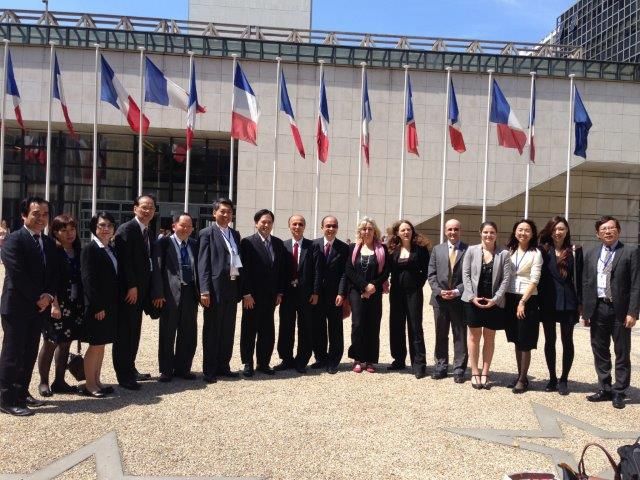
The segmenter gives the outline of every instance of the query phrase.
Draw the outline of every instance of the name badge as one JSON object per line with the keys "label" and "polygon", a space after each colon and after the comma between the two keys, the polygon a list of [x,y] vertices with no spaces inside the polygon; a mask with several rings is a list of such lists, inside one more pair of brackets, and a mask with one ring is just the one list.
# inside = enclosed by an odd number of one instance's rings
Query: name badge
{"label": "name badge", "polygon": [[243,266],[241,260],[240,256],[234,251],[232,251],[232,266],[237,267],[235,268],[240,268]]}
{"label": "name badge", "polygon": [[150,270],[152,273],[153,269],[153,263],[151,258],[149,258],[149,264]]}
{"label": "name badge", "polygon": [[515,288],[516,292],[520,292],[522,286],[522,282],[521,279],[517,278],[516,277],[515,284]]}
{"label": "name badge", "polygon": [[598,273],[597,276],[597,287],[602,289],[606,289],[606,274],[604,273]]}

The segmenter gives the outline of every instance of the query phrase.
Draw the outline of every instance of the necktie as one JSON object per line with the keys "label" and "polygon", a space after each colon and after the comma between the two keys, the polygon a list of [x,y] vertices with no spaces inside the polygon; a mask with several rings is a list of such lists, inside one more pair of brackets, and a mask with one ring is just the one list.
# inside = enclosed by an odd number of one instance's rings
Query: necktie
{"label": "necktie", "polygon": [[184,283],[189,284],[193,282],[193,276],[190,259],[187,247],[186,242],[183,241],[180,246],[181,265],[182,279]]}
{"label": "necktie", "polygon": [[610,278],[611,280],[612,261],[613,251],[611,247],[605,246],[606,256],[605,256],[603,272],[606,276],[605,295],[608,299],[612,299],[611,285]]}
{"label": "necktie", "polygon": [[325,259],[329,260],[328,259],[331,251],[331,243],[327,242],[325,246],[324,251]]}
{"label": "necktie", "polygon": [[295,242],[293,246],[292,261],[292,277],[294,280],[298,278],[298,256],[299,246],[298,242]]}
{"label": "necktie", "polygon": [[34,234],[33,237],[34,239],[40,255],[42,263],[44,264],[45,263],[45,259],[44,252],[40,243],[40,235],[38,234]]}
{"label": "necktie", "polygon": [[147,256],[150,256],[150,249],[149,236],[149,232],[148,227],[145,227],[143,230],[143,238],[147,254]]}
{"label": "necktie", "polygon": [[274,259],[274,254],[271,245],[270,239],[266,239],[264,242],[264,245],[271,263],[273,263]]}
{"label": "necktie", "polygon": [[450,248],[449,259],[449,273],[448,278],[449,284],[449,288],[452,288],[453,284],[453,271],[455,264],[457,253],[455,246],[452,248]]}

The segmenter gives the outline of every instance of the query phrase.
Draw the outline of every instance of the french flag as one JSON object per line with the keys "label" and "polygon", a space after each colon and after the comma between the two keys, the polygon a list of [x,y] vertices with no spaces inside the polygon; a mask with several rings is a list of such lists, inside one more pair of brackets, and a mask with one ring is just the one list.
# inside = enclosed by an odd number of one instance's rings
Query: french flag
{"label": "french flag", "polygon": [[318,157],[320,161],[324,162],[328,161],[329,145],[328,129],[329,123],[329,114],[324,77],[324,73],[323,71],[320,81],[319,110],[317,129],[317,137]]}
{"label": "french flag", "polygon": [[293,138],[296,146],[301,157],[305,159],[305,152],[300,133],[296,123],[292,106],[290,100],[283,70],[280,71],[280,111],[284,112],[289,121]]}
{"label": "french flag", "polygon": [[361,137],[361,144],[365,157],[366,164],[369,165],[369,124],[372,120],[372,117],[368,92],[368,86],[367,75],[365,71],[364,78],[363,92],[362,95],[362,114]]}
{"label": "french flag", "polygon": [[24,132],[25,128],[22,117],[20,106],[21,101],[19,91],[16,82],[12,62],[11,52],[9,50],[8,54],[7,63],[6,90],[6,94],[11,96],[13,101],[16,120]]}
{"label": "french flag", "polygon": [[[131,129],[136,133],[140,133],[140,127],[139,123],[140,117],[140,110],[138,106],[122,85],[115,75],[113,70],[105,59],[101,54],[101,100],[109,103],[122,112],[126,119]],[[147,117],[143,115],[143,133],[146,134],[149,127],[149,121]]]}
{"label": "french flag", "polygon": [[231,137],[253,144],[257,146],[257,130],[260,111],[256,97],[238,61],[234,75],[234,96],[232,108]]}
{"label": "french flag", "polygon": [[458,106],[454,86],[452,80],[450,80],[450,93],[448,109],[448,126],[451,145],[454,150],[460,154],[465,152],[466,148],[461,128],[461,124]]}
{"label": "french flag", "polygon": [[188,101],[188,105],[186,123],[186,146],[187,150],[190,150],[192,146],[192,142],[194,134],[196,115],[199,111],[198,97],[197,95],[195,75],[195,63],[192,61],[190,76],[190,91]]}
{"label": "french flag", "polygon": [[490,115],[490,122],[497,124],[498,145],[508,148],[516,148],[521,155],[527,142],[527,137],[516,116],[494,78],[492,88],[492,97]]}
{"label": "french flag", "polygon": [[407,97],[406,112],[406,141],[407,151],[416,155],[419,156],[418,149],[418,143],[417,128],[416,130],[412,98],[412,92],[410,76],[407,76],[407,92],[406,99]]}
{"label": "french flag", "polygon": [[535,130],[536,94],[536,88],[535,77],[533,80],[533,92],[532,97],[530,125],[530,134],[529,157],[531,162],[535,164],[535,144],[534,140],[535,134]]}
{"label": "french flag", "polygon": [[70,119],[66,102],[63,88],[61,72],[59,66],[57,55],[58,54],[54,54],[54,74],[53,93],[53,97],[59,100],[60,102],[65,122],[71,136],[75,138],[77,135],[74,130],[73,125]]}
{"label": "french flag", "polygon": [[[145,101],[161,105],[180,109],[187,112],[189,107],[189,93],[174,82],[166,77],[160,69],[147,57],[145,57]],[[206,112],[206,108],[197,104],[197,113],[202,113]]]}

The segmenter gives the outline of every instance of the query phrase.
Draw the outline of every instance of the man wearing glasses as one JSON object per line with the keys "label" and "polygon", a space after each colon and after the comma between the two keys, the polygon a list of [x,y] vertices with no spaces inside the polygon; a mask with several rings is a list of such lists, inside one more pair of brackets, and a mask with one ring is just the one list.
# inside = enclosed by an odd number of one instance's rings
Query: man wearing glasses
{"label": "man wearing glasses", "polygon": [[[586,397],[591,402],[611,401],[614,408],[621,409],[625,407],[626,391],[630,384],[631,363],[630,359],[631,343],[631,330],[636,323],[640,306],[640,279],[638,267],[637,247],[626,246],[619,239],[621,228],[618,220],[611,216],[603,216],[595,223],[596,235],[601,242],[585,254],[583,276],[583,319],[586,326],[590,326],[590,334],[596,372],[598,377],[599,391]],[[611,339],[613,340],[615,356],[615,382],[612,386],[612,366],[610,348]]]}

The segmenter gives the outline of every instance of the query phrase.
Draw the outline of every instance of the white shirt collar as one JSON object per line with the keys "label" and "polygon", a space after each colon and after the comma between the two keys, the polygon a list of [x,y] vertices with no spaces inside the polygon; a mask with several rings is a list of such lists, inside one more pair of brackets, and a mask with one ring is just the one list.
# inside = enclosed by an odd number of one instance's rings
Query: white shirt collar
{"label": "white shirt collar", "polygon": [[136,217],[138,216],[134,216],[134,218],[138,224],[141,230],[141,232],[144,232],[144,229],[149,227],[147,226],[146,226]]}
{"label": "white shirt collar", "polygon": [[453,248],[458,249],[458,248],[460,241],[459,241],[454,244],[447,240],[448,247],[449,249]]}
{"label": "white shirt collar", "polygon": [[[175,232],[171,235],[172,240],[173,239],[179,246],[183,242],[177,235]],[[187,239],[183,241],[188,245],[188,239]]]}
{"label": "white shirt collar", "polygon": [[[33,238],[34,236],[37,233],[33,231],[24,225],[23,225],[24,227],[29,233]],[[43,236],[42,232],[38,234],[41,238]]]}
{"label": "white shirt collar", "polygon": [[325,247],[327,244],[331,244],[332,245],[335,240],[335,239],[332,241],[329,240],[325,237],[323,237],[323,243]]}
{"label": "white shirt collar", "polygon": [[263,242],[270,241],[271,239],[271,235],[266,236],[268,237],[263,237],[261,233],[259,231],[257,232],[259,236]]}

